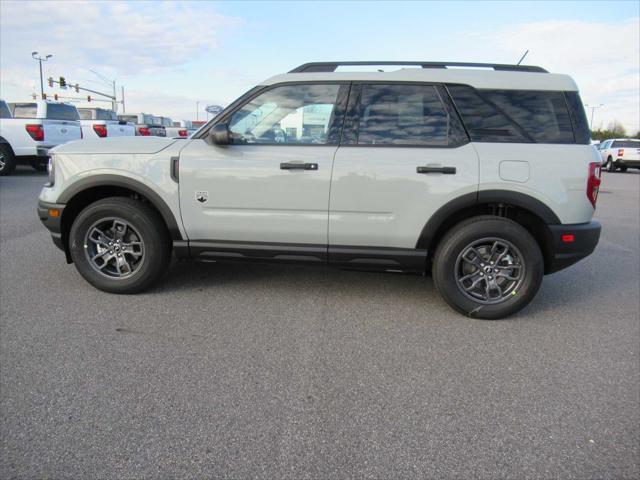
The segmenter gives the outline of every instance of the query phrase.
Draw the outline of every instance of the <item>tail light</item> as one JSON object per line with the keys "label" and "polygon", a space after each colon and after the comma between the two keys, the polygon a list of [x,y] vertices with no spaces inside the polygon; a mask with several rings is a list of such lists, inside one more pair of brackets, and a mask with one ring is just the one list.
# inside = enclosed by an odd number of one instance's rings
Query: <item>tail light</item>
{"label": "tail light", "polygon": [[143,136],[150,136],[151,134],[150,129],[146,127],[140,127],[139,130],[140,135]]}
{"label": "tail light", "polygon": [[25,125],[26,130],[33,140],[38,141],[43,141],[44,139],[44,131],[42,125],[38,124],[29,124]]}
{"label": "tail light", "polygon": [[587,197],[595,209],[596,204],[600,183],[601,185],[601,163],[597,162],[593,162],[589,164],[589,174],[587,186]]}
{"label": "tail light", "polygon": [[188,135],[188,133],[186,129],[182,129],[178,131],[179,136],[182,137],[187,137]]}
{"label": "tail light", "polygon": [[624,155],[624,149],[622,148],[620,149],[618,149],[617,156],[618,157],[623,157]]}
{"label": "tail light", "polygon": [[93,129],[98,136],[102,138],[107,137],[107,129],[106,125],[102,124],[93,124]]}

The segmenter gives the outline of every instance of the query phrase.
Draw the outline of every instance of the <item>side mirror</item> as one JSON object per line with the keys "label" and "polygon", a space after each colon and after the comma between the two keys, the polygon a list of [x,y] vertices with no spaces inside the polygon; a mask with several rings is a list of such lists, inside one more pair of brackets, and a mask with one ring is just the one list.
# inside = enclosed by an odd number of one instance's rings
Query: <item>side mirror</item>
{"label": "side mirror", "polygon": [[221,123],[215,125],[210,132],[210,137],[212,142],[217,145],[228,145],[231,143],[231,139],[227,123]]}

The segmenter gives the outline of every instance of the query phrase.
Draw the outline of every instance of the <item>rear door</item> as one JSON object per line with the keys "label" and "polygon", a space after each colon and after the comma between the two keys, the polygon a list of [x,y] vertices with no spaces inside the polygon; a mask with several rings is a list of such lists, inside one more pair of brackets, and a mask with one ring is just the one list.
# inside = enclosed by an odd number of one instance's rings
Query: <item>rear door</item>
{"label": "rear door", "polygon": [[75,106],[62,104],[48,103],[46,107],[46,119],[43,123],[44,133],[44,142],[48,145],[58,145],[73,140],[81,139],[81,128],[78,111]]}
{"label": "rear door", "polygon": [[453,198],[477,191],[479,174],[478,157],[442,87],[428,84],[353,84],[351,91],[343,141],[335,157],[332,180],[329,219],[329,262],[344,264],[373,263],[392,269],[423,269],[426,253],[415,250],[422,230],[432,214]]}

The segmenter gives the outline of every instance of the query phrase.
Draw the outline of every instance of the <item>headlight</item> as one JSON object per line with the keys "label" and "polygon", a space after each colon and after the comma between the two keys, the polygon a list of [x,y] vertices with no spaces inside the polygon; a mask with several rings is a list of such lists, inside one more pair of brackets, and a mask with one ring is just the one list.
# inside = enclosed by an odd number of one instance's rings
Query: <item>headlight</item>
{"label": "headlight", "polygon": [[55,166],[54,157],[50,155],[48,162],[47,168],[49,181],[49,186],[53,186],[55,181]]}

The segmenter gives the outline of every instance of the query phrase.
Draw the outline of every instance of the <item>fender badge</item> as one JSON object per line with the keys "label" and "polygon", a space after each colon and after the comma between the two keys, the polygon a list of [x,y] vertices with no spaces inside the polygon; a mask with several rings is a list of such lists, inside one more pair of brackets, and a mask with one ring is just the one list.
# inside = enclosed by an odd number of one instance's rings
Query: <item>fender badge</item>
{"label": "fender badge", "polygon": [[195,198],[198,202],[203,203],[207,202],[208,198],[208,191],[196,191],[195,194]]}

